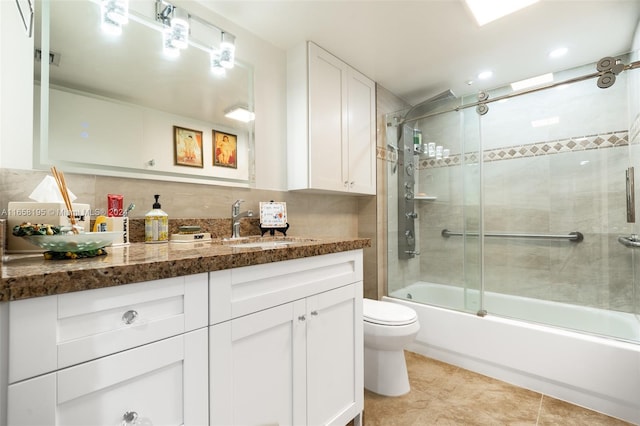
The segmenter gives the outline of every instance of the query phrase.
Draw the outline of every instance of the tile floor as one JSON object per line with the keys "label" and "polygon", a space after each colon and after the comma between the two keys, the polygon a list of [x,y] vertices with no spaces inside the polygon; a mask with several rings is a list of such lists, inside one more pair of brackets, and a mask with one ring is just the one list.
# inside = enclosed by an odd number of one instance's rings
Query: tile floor
{"label": "tile floor", "polygon": [[491,425],[515,425],[519,426],[540,425],[574,425],[578,426],[621,425],[631,425],[629,423],[528,390],[518,387],[410,352],[406,352],[407,363],[412,390],[408,394],[398,397],[384,397],[365,390],[364,426]]}

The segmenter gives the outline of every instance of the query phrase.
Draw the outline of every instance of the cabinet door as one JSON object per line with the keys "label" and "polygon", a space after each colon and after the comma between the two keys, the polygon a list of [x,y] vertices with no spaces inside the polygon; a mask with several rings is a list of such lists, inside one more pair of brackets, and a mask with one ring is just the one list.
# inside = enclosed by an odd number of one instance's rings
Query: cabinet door
{"label": "cabinet door", "polygon": [[[19,1],[0,1],[0,69],[0,140],[2,144],[2,155],[0,159],[0,167],[4,167],[19,169],[33,169],[32,159],[33,143],[33,99],[34,37],[27,34],[25,23],[29,24],[31,17],[29,4],[35,6],[36,2]],[[42,2],[37,2],[38,8]]]}
{"label": "cabinet door", "polygon": [[347,191],[348,178],[347,125],[347,67],[345,63],[312,43],[309,43],[309,68],[308,72],[309,108],[309,188],[326,190]]}
{"label": "cabinet door", "polygon": [[348,106],[349,110],[348,121],[348,146],[349,192],[376,195],[376,115],[375,111],[376,105],[375,83],[365,76],[350,68],[348,76]]}
{"label": "cabinet door", "polygon": [[305,425],[305,369],[304,362],[305,304],[303,299],[222,323],[210,327],[210,425]]}
{"label": "cabinet door", "polygon": [[362,281],[307,298],[307,402],[307,425],[345,425],[363,410],[363,366]]}
{"label": "cabinet door", "polygon": [[202,425],[208,422],[207,379],[207,330],[203,328],[186,334],[167,339],[8,386],[8,423],[12,425],[55,425],[74,426],[126,424],[127,413],[136,413],[138,424],[173,425]]}

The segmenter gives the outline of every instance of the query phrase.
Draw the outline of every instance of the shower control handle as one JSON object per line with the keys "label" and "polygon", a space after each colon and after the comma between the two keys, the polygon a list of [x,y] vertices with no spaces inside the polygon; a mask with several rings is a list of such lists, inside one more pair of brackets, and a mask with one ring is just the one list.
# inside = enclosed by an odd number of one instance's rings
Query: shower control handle
{"label": "shower control handle", "polygon": [[[415,238],[413,232],[410,230],[406,230],[405,232],[405,236],[407,244],[411,246],[413,246],[415,242]],[[406,254],[406,251],[405,252]]]}

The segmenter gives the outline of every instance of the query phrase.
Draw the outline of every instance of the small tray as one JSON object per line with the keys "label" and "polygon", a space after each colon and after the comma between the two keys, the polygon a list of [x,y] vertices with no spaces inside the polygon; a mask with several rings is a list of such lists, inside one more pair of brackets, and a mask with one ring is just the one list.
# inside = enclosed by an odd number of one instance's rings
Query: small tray
{"label": "small tray", "polygon": [[48,251],[59,252],[77,252],[93,250],[109,246],[115,242],[122,241],[123,231],[118,231],[114,232],[90,232],[77,234],[59,235],[40,235],[22,236],[31,243],[40,247]]}

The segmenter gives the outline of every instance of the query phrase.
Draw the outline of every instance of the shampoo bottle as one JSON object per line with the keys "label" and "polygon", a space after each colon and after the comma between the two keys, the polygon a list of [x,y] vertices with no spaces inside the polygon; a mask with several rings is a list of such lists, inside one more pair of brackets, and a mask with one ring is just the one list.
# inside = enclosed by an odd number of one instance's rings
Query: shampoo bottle
{"label": "shampoo bottle", "polygon": [[154,195],[155,199],[155,203],[152,205],[153,209],[145,215],[145,243],[159,243],[168,242],[169,233],[168,230],[168,215],[161,208],[161,206],[158,200],[160,195]]}

